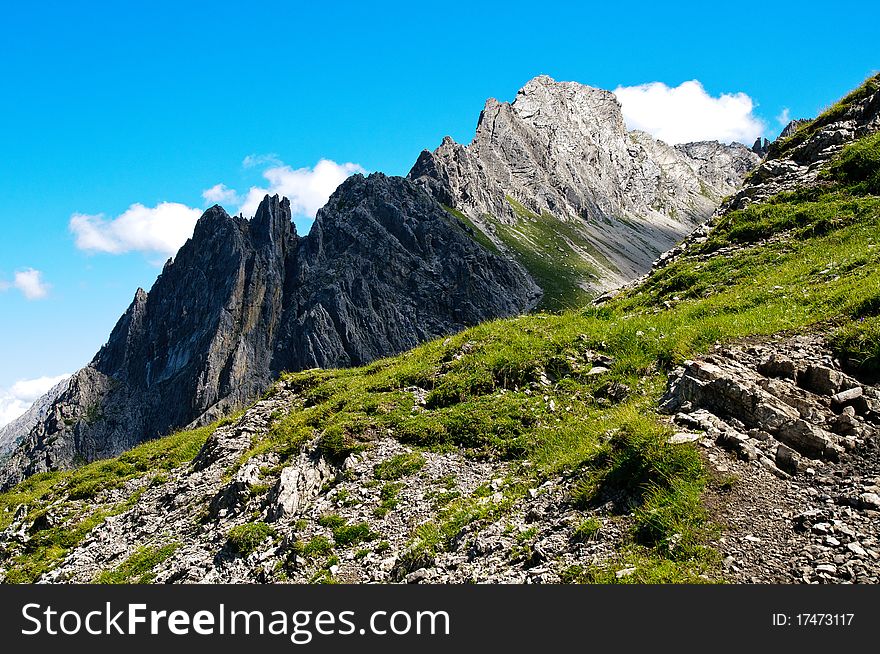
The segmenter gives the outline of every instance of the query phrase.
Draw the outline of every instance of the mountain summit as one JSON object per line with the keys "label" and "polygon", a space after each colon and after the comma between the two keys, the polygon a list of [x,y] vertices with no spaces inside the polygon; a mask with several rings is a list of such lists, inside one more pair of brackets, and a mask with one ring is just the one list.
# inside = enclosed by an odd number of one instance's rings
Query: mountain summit
{"label": "mountain summit", "polygon": [[423,151],[408,176],[443,203],[461,213],[498,246],[523,263],[547,292],[543,305],[550,309],[580,304],[594,294],[617,286],[647,271],[658,255],[669,248],[713,213],[721,199],[737,190],[744,176],[759,162],[759,157],[741,144],[693,143],[671,146],[640,131],[627,131],[619,101],[611,92],[572,82],[557,82],[543,75],[528,82],[509,105],[490,98],[480,115],[474,139],[469,145],[459,145],[447,136],[436,151]]}

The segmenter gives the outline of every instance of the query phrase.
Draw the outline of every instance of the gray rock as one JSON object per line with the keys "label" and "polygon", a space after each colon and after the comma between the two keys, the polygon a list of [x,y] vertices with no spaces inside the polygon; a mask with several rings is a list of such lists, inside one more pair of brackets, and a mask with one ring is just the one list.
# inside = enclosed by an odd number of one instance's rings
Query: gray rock
{"label": "gray rock", "polygon": [[880,495],[872,492],[866,492],[859,495],[858,502],[860,508],[876,510],[880,510]]}
{"label": "gray rock", "polygon": [[[526,83],[511,104],[489,99],[480,115],[474,139],[469,145],[460,145],[447,136],[434,152],[424,150],[408,175],[441,202],[464,213],[474,225],[501,248],[509,247],[500,234],[528,231],[529,222],[540,219],[564,235],[557,245],[566,255],[583,259],[595,272],[572,282],[599,294],[647,271],[657,256],[711,215],[720,199],[735,191],[760,158],[743,145],[702,142],[671,146],[643,132],[626,130],[620,104],[612,93],[576,83],[555,81],[542,75]],[[527,242],[548,259],[558,258],[558,253]]]}
{"label": "gray rock", "polygon": [[270,495],[270,508],[268,514],[269,520],[278,520],[295,516],[301,513],[305,508],[318,494],[325,483],[335,475],[331,467],[323,457],[313,455],[300,457],[297,465],[284,467],[277,482]]}

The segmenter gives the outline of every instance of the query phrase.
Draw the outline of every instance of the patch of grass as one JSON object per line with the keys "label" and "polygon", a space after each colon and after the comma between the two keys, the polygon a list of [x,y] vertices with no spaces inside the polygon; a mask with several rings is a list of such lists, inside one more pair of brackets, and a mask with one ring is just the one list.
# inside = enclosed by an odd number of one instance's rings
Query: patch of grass
{"label": "patch of grass", "polygon": [[620,556],[600,566],[572,565],[560,572],[561,583],[571,584],[699,584],[716,583],[720,580],[717,574],[717,563],[710,554],[703,558],[684,561],[673,561],[655,554],[647,548],[632,546],[623,551]]}
{"label": "patch of grass", "polygon": [[228,542],[230,549],[234,552],[243,556],[247,556],[256,550],[267,538],[274,537],[275,531],[271,526],[263,522],[252,522],[243,524],[232,528],[228,533]]}
{"label": "patch of grass", "polygon": [[394,481],[413,474],[419,471],[426,463],[424,456],[417,452],[409,452],[396,455],[386,460],[376,464],[374,467],[374,475],[376,479],[388,481]]}
{"label": "patch of grass", "polygon": [[173,543],[159,547],[141,547],[132,554],[123,562],[112,570],[103,571],[96,576],[95,583],[102,584],[142,584],[151,583],[155,577],[152,571],[160,564],[169,558],[180,547],[179,543]]}
{"label": "patch of grass", "polygon": [[25,545],[24,550],[10,561],[4,583],[34,583],[45,573],[53,569],[64,559],[68,552],[82,542],[91,531],[105,520],[110,513],[102,509],[92,513],[67,520],[63,526],[55,527],[38,532]]}
{"label": "patch of grass", "polygon": [[301,551],[302,555],[307,558],[315,558],[330,553],[333,548],[333,543],[327,538],[321,535],[317,535],[301,546]]}
{"label": "patch of grass", "polygon": [[318,520],[318,524],[331,530],[345,524],[345,520],[337,514],[327,514],[322,516]]}
{"label": "patch of grass", "polygon": [[880,131],[846,146],[828,169],[828,176],[854,193],[880,195]]}
{"label": "patch of grass", "polygon": [[515,537],[518,543],[525,543],[533,540],[537,534],[537,528],[530,528],[518,533]]}
{"label": "patch of grass", "polygon": [[379,536],[370,529],[368,524],[364,522],[349,524],[341,517],[336,514],[328,514],[323,516],[318,520],[318,524],[326,528],[331,529],[336,545],[344,547],[363,542],[374,540]]}
{"label": "patch of grass", "polygon": [[397,507],[398,503],[398,497],[400,490],[404,489],[404,484],[399,482],[390,482],[384,484],[380,491],[380,503],[373,513],[378,517],[384,517],[389,512]]}
{"label": "patch of grass", "polygon": [[45,573],[55,568],[73,548],[83,541],[92,530],[103,522],[108,515],[114,515],[130,508],[142,491],[135,491],[121,502],[108,504],[96,501],[107,490],[122,488],[129,481],[159,472],[172,470],[190,462],[220,424],[215,423],[198,429],[180,432],[142,444],[116,458],[85,464],[74,470],[50,472],[35,475],[0,495],[0,529],[6,528],[10,523],[17,507],[23,505],[30,508],[28,519],[33,520],[52,503],[54,511],[64,514],[58,526],[41,530],[22,548],[7,556],[8,568],[6,579],[7,583],[32,583]]}
{"label": "patch of grass", "polygon": [[835,354],[848,368],[853,369],[865,375],[876,377],[880,376],[880,315],[861,318],[845,325],[836,330],[830,339],[830,344]]}
{"label": "patch of grass", "polygon": [[333,529],[333,534],[336,544],[341,547],[346,547],[360,543],[377,539],[379,535],[372,531],[366,522],[360,522],[358,523],[341,525]]}
{"label": "patch of grass", "polygon": [[586,253],[614,270],[612,263],[586,239],[578,228],[577,223],[563,221],[548,213],[538,214],[529,210],[512,197],[507,196],[506,200],[519,220],[515,225],[509,225],[496,220],[492,222],[496,233],[505,246],[527,270],[544,292],[538,309],[557,311],[582,306],[590,301],[589,284],[597,279],[597,270],[583,257]]}
{"label": "patch of grass", "polygon": [[576,526],[573,530],[571,538],[577,542],[586,542],[594,540],[598,537],[602,524],[598,518],[594,517],[589,517]]}

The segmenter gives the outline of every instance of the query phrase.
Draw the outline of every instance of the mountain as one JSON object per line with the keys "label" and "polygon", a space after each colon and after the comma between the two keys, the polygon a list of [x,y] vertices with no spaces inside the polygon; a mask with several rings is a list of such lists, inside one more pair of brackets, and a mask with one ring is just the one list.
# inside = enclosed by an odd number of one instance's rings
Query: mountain
{"label": "mountain", "polygon": [[546,292],[542,306],[549,308],[576,306],[647,271],[655,259],[713,213],[721,199],[735,191],[760,157],[741,144],[723,145],[712,141],[671,146],[640,131],[627,131],[620,104],[613,93],[572,82],[558,82],[542,75],[525,84],[511,104],[488,100],[479,118],[475,137],[469,145],[459,145],[447,136],[436,151],[423,151],[408,176],[491,240],[496,246],[521,261]]}
{"label": "mountain", "polygon": [[53,387],[44,395],[36,400],[26,412],[0,429],[0,461],[21,442],[35,425],[46,418],[50,406],[67,388],[69,379],[64,379]]}
{"label": "mountain", "polygon": [[481,116],[473,144],[462,147],[447,139],[435,153],[423,152],[407,178],[353,176],[334,193],[305,237],[295,234],[287,199],[266,198],[251,221],[228,215],[219,205],[206,210],[190,239],[164,268],[149,294],[140,289],[103,348],[53,403],[0,471],[0,488],[33,474],[118,454],[145,440],[206,423],[258,398],[283,371],[354,366],[410,349],[420,343],[495,318],[513,316],[538,307],[562,308],[589,300],[597,291],[629,280],[647,270],[655,257],[710,215],[722,197],[733,192],[759,159],[744,146],[705,142],[670,146],[643,133],[626,131],[619,102],[608,91],[539,77],[525,85],[511,105],[489,100]]}
{"label": "mountain", "polygon": [[164,268],[148,295],[140,288],[106,344],[87,367],[78,371],[4,467],[2,479],[7,485],[40,471],[69,467],[76,461],[109,457],[196,421],[207,422],[251,401],[265,391],[281,371],[357,365],[411,348],[427,339],[451,333],[492,318],[516,315],[532,308],[541,292],[518,265],[480,246],[453,218],[417,186],[404,179],[375,174],[365,178],[357,174],[344,182],[320,211],[308,236],[296,235],[287,199],[265,198],[252,221],[230,216],[218,205],[207,210],[197,223],[193,236]]}
{"label": "mountain", "polygon": [[[741,192],[639,283],[612,298],[563,314],[540,313],[492,321],[359,368],[285,373],[261,401],[216,423],[142,444],[117,458],[35,477],[0,495],[0,574],[6,582],[292,582],[749,583],[880,583],[880,249],[875,247],[880,216],[880,75],[775,146]],[[763,199],[773,184],[784,191]]]}

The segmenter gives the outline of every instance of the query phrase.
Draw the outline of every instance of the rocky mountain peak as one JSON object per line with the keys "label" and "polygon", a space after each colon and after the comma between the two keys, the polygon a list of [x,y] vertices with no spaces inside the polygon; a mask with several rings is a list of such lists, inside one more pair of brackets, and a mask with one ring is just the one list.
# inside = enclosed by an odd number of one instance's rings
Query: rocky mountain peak
{"label": "rocky mountain peak", "polygon": [[792,135],[796,132],[798,128],[810,122],[810,119],[794,119],[789,122],[784,128],[780,134],[778,138],[783,139],[788,137]]}
{"label": "rocky mountain peak", "polygon": [[620,103],[611,92],[572,82],[558,82],[544,75],[529,81],[510,104],[490,99],[483,110],[472,143],[462,146],[446,138],[437,150],[422,152],[408,177],[431,193],[438,201],[464,214],[486,238],[524,263],[537,279],[561,257],[570,260],[561,303],[568,306],[591,294],[613,287],[646,271],[656,256],[712,214],[719,200],[734,191],[759,158],[742,145],[703,144],[699,147],[672,147],[642,132],[627,132]]}
{"label": "rocky mountain peak", "polygon": [[296,238],[296,231],[292,221],[292,215],[289,200],[276,195],[272,196],[266,195],[259,205],[257,210],[250,222],[250,230],[255,243],[258,247],[264,245],[271,245],[286,244],[291,237]]}

